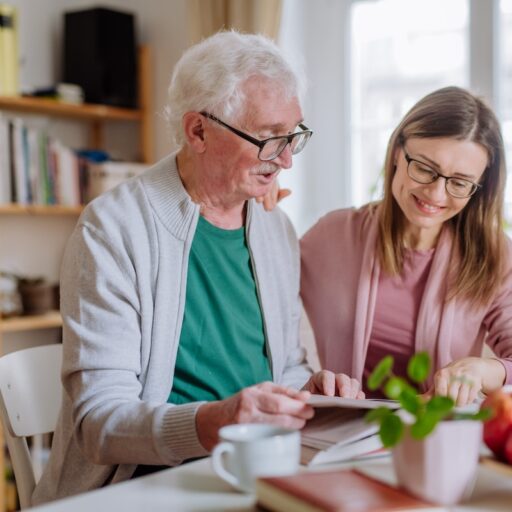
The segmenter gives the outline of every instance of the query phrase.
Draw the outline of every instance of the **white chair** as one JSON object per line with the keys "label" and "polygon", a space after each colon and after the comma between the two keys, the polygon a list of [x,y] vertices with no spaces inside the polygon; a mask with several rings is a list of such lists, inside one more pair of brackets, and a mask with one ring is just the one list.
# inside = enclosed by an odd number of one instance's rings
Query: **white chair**
{"label": "white chair", "polygon": [[56,344],[25,349],[8,354],[0,358],[0,416],[2,421],[4,434],[11,459],[19,496],[21,509],[29,508],[32,494],[36,483],[32,461],[28,447],[26,437],[52,432],[56,425],[61,403],[62,391],[60,377],[62,357],[62,345]]}

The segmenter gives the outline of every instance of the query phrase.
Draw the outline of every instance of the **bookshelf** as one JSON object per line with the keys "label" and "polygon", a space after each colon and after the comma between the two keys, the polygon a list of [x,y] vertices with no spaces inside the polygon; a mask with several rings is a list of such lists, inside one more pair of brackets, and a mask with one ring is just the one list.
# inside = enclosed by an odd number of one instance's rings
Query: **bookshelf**
{"label": "bookshelf", "polygon": [[[141,46],[138,53],[138,109],[121,108],[95,104],[87,104],[77,105],[64,103],[50,99],[8,96],[0,96],[0,112],[17,113],[24,115],[35,115],[56,118],[65,118],[73,122],[86,123],[88,127],[88,146],[94,149],[104,149],[105,141],[104,128],[107,123],[132,123],[138,131],[139,161],[150,164],[153,160],[153,114],[151,98],[152,90],[151,79],[152,75],[150,50],[148,46]],[[20,232],[30,228],[31,223],[38,219],[38,225],[50,218],[68,218],[67,224],[74,223],[73,217],[79,218],[83,206],[0,204],[0,222],[4,219],[15,219],[16,224],[20,224]],[[5,354],[4,347],[7,336],[39,330],[57,329],[62,326],[62,319],[58,311],[51,311],[46,314],[0,319],[0,355]],[[5,502],[6,487],[4,477],[5,469],[3,433],[0,427],[0,512],[5,512]],[[7,243],[0,250],[5,251]]]}

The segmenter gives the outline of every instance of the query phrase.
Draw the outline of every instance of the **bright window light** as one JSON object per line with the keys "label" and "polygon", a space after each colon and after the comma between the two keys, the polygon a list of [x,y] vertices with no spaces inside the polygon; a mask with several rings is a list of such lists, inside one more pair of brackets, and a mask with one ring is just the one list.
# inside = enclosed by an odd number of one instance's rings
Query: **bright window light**
{"label": "bright window light", "polygon": [[[468,50],[469,42],[468,34],[469,16],[468,0],[378,0],[370,2],[356,1],[353,5],[351,15],[351,75],[352,195],[355,206],[380,197],[381,187],[380,179],[387,143],[392,130],[411,106],[424,95],[438,88],[450,85],[468,86],[469,78]],[[510,6],[512,0],[502,1]],[[512,50],[512,39],[509,44]]]}
{"label": "bright window light", "polygon": [[500,77],[499,81],[500,89],[500,104],[502,129],[506,147],[506,155],[508,170],[509,170],[505,195],[506,201],[506,213],[509,231],[512,235],[512,126],[512,0],[500,0],[500,48],[501,62],[499,67],[500,71]]}

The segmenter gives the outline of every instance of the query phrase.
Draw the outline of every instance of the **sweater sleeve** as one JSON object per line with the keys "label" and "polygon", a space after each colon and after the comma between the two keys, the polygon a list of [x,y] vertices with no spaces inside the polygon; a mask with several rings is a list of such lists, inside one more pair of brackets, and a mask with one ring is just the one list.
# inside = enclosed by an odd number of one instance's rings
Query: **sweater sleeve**
{"label": "sweater sleeve", "polygon": [[195,417],[200,402],[177,406],[166,403],[152,403],[142,399],[141,371],[141,309],[135,266],[120,243],[107,241],[104,233],[93,226],[81,224],[74,232],[65,254],[61,274],[64,356],[62,380],[65,390],[72,404],[74,436],[85,457],[95,464],[160,464],[175,465],[188,458],[206,455],[196,436]]}

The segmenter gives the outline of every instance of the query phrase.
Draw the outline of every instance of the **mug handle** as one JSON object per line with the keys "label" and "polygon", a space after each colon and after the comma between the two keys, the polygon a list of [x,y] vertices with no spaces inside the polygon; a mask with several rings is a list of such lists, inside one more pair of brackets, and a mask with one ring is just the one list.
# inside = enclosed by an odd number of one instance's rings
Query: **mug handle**
{"label": "mug handle", "polygon": [[228,483],[235,487],[239,487],[240,484],[238,479],[231,473],[226,470],[223,464],[222,458],[224,453],[234,453],[234,446],[230,443],[226,442],[222,442],[215,447],[212,453],[212,465],[215,472],[224,480]]}

